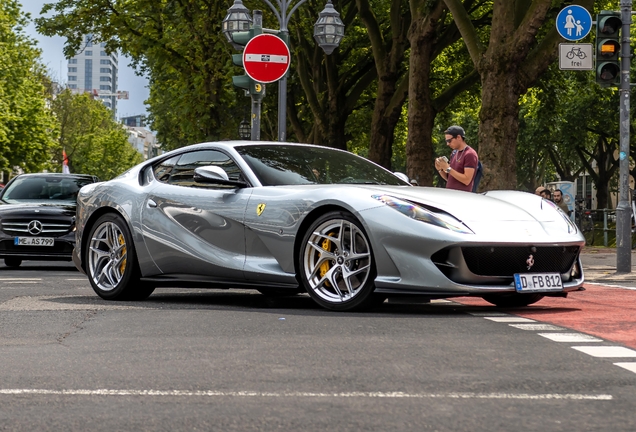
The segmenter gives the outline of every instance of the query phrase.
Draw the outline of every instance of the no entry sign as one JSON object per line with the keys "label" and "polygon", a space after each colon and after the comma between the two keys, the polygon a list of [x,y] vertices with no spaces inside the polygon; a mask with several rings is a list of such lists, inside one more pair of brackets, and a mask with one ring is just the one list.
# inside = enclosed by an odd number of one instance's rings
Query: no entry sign
{"label": "no entry sign", "polygon": [[275,35],[267,34],[261,34],[250,39],[244,49],[243,56],[243,66],[248,76],[252,79],[261,83],[270,83],[278,80],[284,76],[288,69],[290,64],[290,53],[289,49],[283,40]]}

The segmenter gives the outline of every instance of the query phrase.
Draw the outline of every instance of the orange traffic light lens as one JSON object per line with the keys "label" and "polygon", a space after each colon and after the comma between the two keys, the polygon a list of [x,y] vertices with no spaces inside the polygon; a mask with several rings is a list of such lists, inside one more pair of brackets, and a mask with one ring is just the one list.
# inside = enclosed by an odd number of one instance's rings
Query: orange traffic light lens
{"label": "orange traffic light lens", "polygon": [[616,48],[615,45],[610,43],[611,44],[606,44],[602,45],[601,50],[602,54],[613,54],[616,52]]}

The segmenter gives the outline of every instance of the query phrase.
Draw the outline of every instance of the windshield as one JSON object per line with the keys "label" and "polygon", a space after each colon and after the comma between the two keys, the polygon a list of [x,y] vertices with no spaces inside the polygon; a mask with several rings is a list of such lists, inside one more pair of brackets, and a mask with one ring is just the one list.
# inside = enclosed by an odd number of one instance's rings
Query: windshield
{"label": "windshield", "polygon": [[363,158],[347,152],[339,151],[333,149],[304,146],[278,145],[236,146],[237,151],[245,160],[264,186],[296,185],[309,184],[357,184],[408,185],[385,169]]}
{"label": "windshield", "polygon": [[85,185],[92,183],[92,180],[84,178],[75,178],[48,176],[23,176],[16,179],[3,191],[2,200],[9,203],[31,202],[70,203],[75,203],[80,188]]}

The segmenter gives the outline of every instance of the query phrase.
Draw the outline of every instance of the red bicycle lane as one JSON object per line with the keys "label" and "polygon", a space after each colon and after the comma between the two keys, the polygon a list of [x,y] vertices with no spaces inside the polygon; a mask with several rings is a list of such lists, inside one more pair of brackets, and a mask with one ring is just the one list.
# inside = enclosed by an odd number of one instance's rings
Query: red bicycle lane
{"label": "red bicycle lane", "polygon": [[636,290],[630,290],[622,288],[585,284],[585,291],[580,291],[569,293],[567,298],[546,297],[535,304],[527,307],[510,309],[498,308],[480,298],[464,297],[451,299],[454,301],[469,306],[483,306],[493,310],[502,311],[522,317],[575,330],[602,338],[609,341],[620,343],[631,348],[636,348]]}

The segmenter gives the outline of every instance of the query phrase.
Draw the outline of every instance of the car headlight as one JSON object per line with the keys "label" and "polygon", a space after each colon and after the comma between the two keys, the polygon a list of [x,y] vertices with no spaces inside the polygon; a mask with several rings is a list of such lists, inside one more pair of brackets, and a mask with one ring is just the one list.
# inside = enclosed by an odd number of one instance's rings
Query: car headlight
{"label": "car headlight", "polygon": [[473,234],[473,232],[460,221],[448,214],[444,213],[436,213],[407,201],[386,195],[373,195],[372,197],[380,201],[410,218],[450,230],[458,233]]}
{"label": "car headlight", "polygon": [[549,200],[543,199],[541,205],[546,204],[555,211],[560,214],[560,216],[565,224],[559,225],[570,234],[575,234],[579,232],[577,227],[567,214],[563,212],[561,208],[553,202]]}

